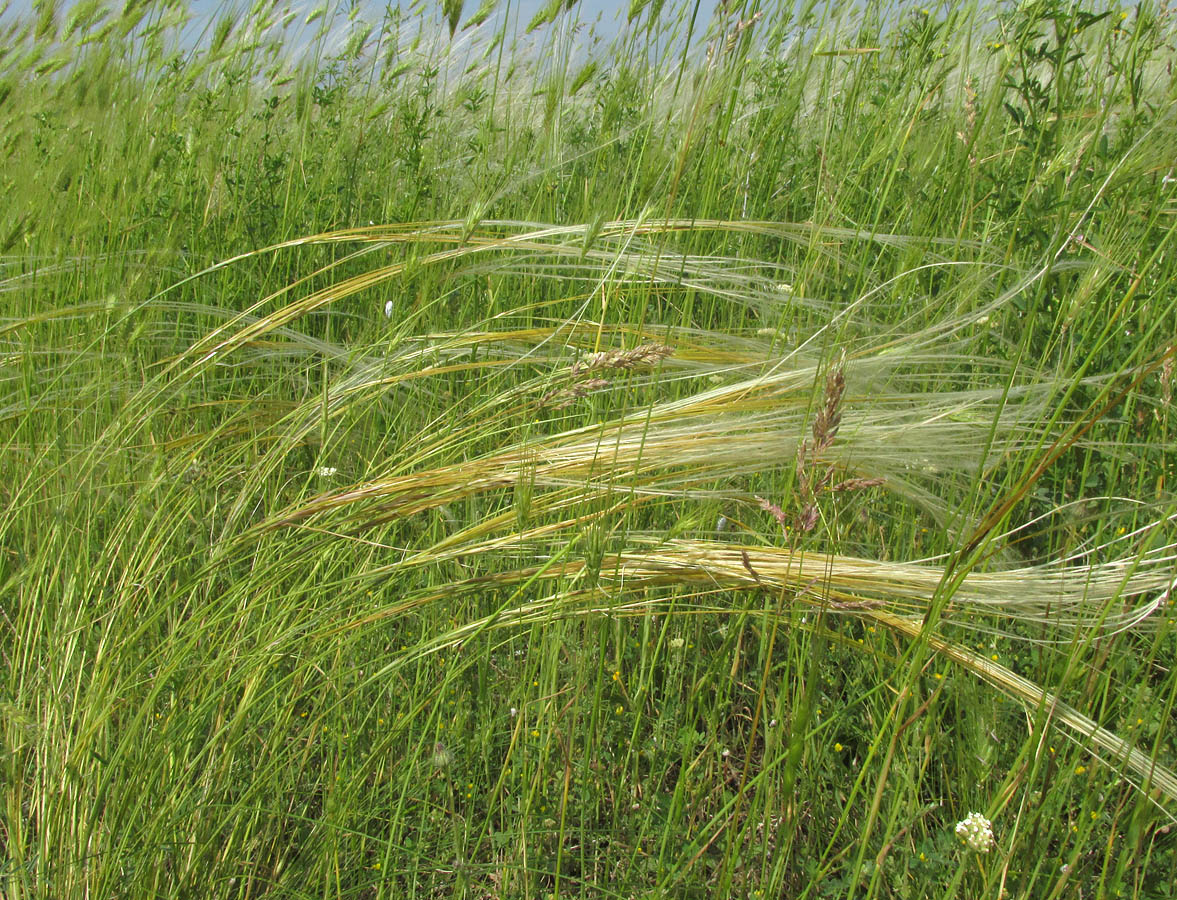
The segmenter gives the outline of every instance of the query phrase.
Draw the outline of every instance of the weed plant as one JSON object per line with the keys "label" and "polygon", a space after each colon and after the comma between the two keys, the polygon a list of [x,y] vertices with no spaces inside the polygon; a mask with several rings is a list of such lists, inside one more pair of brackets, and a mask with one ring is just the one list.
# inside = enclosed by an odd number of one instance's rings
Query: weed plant
{"label": "weed plant", "polygon": [[268,1],[199,29],[179,2],[87,2],[6,16],[0,47],[0,845],[1,897],[1168,897],[1177,881],[1174,358],[1177,329],[1177,143],[1174,18],[1167,8],[1035,0],[1014,4],[686,5],[634,1],[619,36],[600,31],[559,0],[525,23],[510,2],[368,15],[362,4],[297,14]]}

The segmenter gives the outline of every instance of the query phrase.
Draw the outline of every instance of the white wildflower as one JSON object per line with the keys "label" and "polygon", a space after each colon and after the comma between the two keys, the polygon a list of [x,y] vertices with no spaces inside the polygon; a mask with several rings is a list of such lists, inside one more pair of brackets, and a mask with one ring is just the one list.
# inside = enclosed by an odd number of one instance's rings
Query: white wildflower
{"label": "white wildflower", "polygon": [[323,466],[318,469],[317,474],[321,477],[332,477],[338,473],[338,469],[334,467]]}
{"label": "white wildflower", "polygon": [[386,302],[384,309],[384,314],[386,319],[390,319],[392,315],[394,307],[394,303],[391,299]]}
{"label": "white wildflower", "polygon": [[991,822],[978,812],[970,812],[967,817],[955,825],[955,833],[962,842],[976,852],[981,853],[988,853],[994,844],[994,838]]}

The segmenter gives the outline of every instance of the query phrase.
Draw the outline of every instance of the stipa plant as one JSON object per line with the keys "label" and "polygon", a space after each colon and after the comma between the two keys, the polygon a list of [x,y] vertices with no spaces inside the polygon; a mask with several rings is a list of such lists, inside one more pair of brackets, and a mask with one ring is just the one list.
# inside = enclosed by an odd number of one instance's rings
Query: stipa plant
{"label": "stipa plant", "polygon": [[[293,828],[300,848],[313,839],[312,822],[333,821],[331,794],[353,798],[373,783],[411,789],[386,769],[392,747],[421,744],[431,806],[456,819],[459,775],[428,760],[462,756],[485,737],[480,765],[501,773],[526,763],[544,793],[559,719],[549,700],[534,696],[505,746],[474,699],[466,719],[433,711],[443,692],[472,679],[483,702],[511,695],[493,676],[496,650],[523,636],[543,655],[527,683],[584,698],[596,667],[562,667],[558,647],[588,641],[619,677],[631,665],[646,673],[643,692],[571,705],[587,730],[606,708],[616,717],[672,696],[660,682],[657,650],[627,650],[634,627],[665,642],[688,621],[721,620],[728,681],[752,686],[746,717],[708,723],[713,739],[736,745],[741,766],[720,762],[731,795],[701,811],[703,827],[686,855],[670,857],[654,879],[669,890],[685,880],[727,827],[749,828],[769,786],[822,778],[806,766],[817,738],[820,668],[777,669],[808,641],[844,642],[842,619],[907,637],[906,648],[852,645],[894,667],[879,679],[898,695],[861,748],[862,770],[828,833],[839,835],[856,809],[861,815],[860,855],[879,822],[881,797],[904,733],[927,709],[919,695],[930,660],[950,659],[1026,705],[1032,725],[1020,771],[1049,771],[1048,727],[1060,725],[1159,803],[1177,796],[1160,732],[1151,755],[1083,712],[1074,682],[1097,673],[1084,650],[1123,636],[1164,638],[1174,553],[1171,512],[1154,509],[1131,535],[1072,559],[1027,564],[997,531],[1061,446],[1085,444],[1086,426],[1173,354],[1142,347],[1122,377],[1082,379],[1099,400],[1089,412],[1058,407],[1073,384],[971,354],[970,324],[1007,303],[1012,292],[911,334],[877,339],[846,313],[780,287],[799,274],[769,261],[673,252],[672,237],[732,231],[774,240],[811,242],[815,228],[764,223],[604,223],[587,253],[584,229],[490,223],[484,232],[456,222],[322,235],[307,242],[362,242],[360,261],[411,246],[417,257],[299,293],[295,284],[236,314],[156,298],[128,315],[222,315],[223,323],[159,366],[86,441],[58,446],[18,489],[4,527],[18,545],[33,546],[35,497],[59,491],[64,473],[104,486],[88,496],[87,525],[109,554],[100,572],[75,571],[92,592],[113,594],[133,616],[88,627],[83,609],[45,604],[47,618],[26,612],[13,626],[35,647],[42,628],[95,634],[58,663],[71,668],[117,644],[120,660],[87,688],[82,732],[13,736],[13,778],[28,779],[32,748],[65,741],[73,753],[117,760],[113,783],[130,792],[132,771],[177,801],[150,809],[123,801],[103,827],[52,830],[50,820],[29,817],[16,837],[42,854],[74,859],[88,841],[123,859],[136,853],[133,835],[189,827],[195,838],[168,853],[169,872],[192,884],[210,869],[228,873],[238,852],[266,856],[243,816],[297,767],[330,768],[324,741],[349,749],[355,713],[394,683],[413,684],[408,704],[348,756],[347,770],[298,787],[307,799],[263,813],[265,840]],[[542,292],[459,330],[432,330],[420,312],[385,322],[382,292],[408,273],[420,278],[433,267],[450,296],[494,283],[497,297],[527,281],[574,287],[572,298]],[[1063,643],[1060,684],[1039,684],[961,642],[969,632]],[[873,507],[886,509],[888,529],[923,521],[941,533],[948,555],[897,562],[859,534]],[[315,314],[355,297],[368,304],[366,342],[349,348],[298,330]],[[677,308],[690,296],[739,305],[753,325],[724,332],[681,323]],[[90,364],[83,354],[41,375],[58,392]],[[786,746],[760,736],[773,705],[793,726]],[[805,811],[797,807],[776,814],[783,839],[800,841]],[[33,549],[35,570],[50,573],[59,535]],[[486,823],[460,845],[479,860],[492,831]],[[350,673],[321,681],[327,654],[351,660]],[[241,374],[262,363],[285,377],[260,385]],[[19,408],[33,418],[57,404],[49,392]],[[8,326],[35,334],[69,311]],[[737,531],[713,536],[715,510],[725,508]],[[793,677],[803,686],[792,705],[773,698]],[[311,709],[317,731],[284,743]],[[128,722],[116,695],[130,691],[140,712]],[[65,885],[73,875],[42,868],[36,877]],[[880,554],[876,559],[841,552],[849,541]],[[408,828],[411,808],[398,804],[394,828]],[[384,825],[346,825],[373,841]],[[858,305],[867,320],[885,283]],[[999,803],[1010,804],[1021,776],[1013,774]],[[731,879],[739,855],[729,842],[724,864]],[[822,866],[839,864],[832,836]],[[890,235],[864,246],[906,243]],[[140,485],[130,505],[123,483]]]}
{"label": "stipa plant", "polygon": [[[1159,803],[1172,803],[1177,783],[1165,763],[1084,713],[1071,685],[1087,668],[1081,649],[1122,635],[1154,634],[1172,598],[1172,517],[1159,511],[1131,536],[1066,560],[1025,564],[994,529],[1064,444],[1083,444],[1086,425],[1173,353],[1148,356],[1125,379],[1089,378],[1099,403],[1063,417],[1053,407],[1068,385],[971,356],[949,340],[976,312],[875,349],[849,325],[838,334],[804,331],[807,303],[797,300],[803,330],[787,344],[776,333],[748,336],[657,326],[610,325],[583,317],[536,327],[538,305],[501,311],[465,330],[414,337],[401,333],[335,358],[318,391],[273,424],[283,441],[262,456],[262,470],[277,474],[299,444],[364,476],[342,487],[260,502],[262,477],[234,500],[202,580],[252,558],[249,576],[228,591],[243,604],[260,582],[306,604],[326,590],[344,597],[373,597],[334,621],[304,620],[294,631],[312,640],[357,647],[441,608],[463,610],[459,618],[383,662],[370,659],[362,685],[378,684],[439,659],[458,658],[454,679],[481,666],[479,648],[534,629],[609,625],[600,652],[625,667],[625,623],[709,617],[757,623],[747,649],[764,660],[749,726],[753,735],[769,716],[774,635],[827,634],[838,617],[876,624],[911,640],[891,678],[899,696],[864,752],[881,789],[896,761],[896,740],[932,701],[916,702],[930,660],[951,660],[1027,706],[1032,727],[1022,759],[1031,772],[1049,771],[1049,729],[1061,727]],[[496,271],[509,278],[546,273],[544,259],[576,246],[587,312],[618,276],[619,264],[675,291],[659,262],[633,250],[634,223],[617,223],[601,233],[623,236],[628,254],[585,255],[576,230],[535,228],[519,239],[471,233],[457,250],[417,256],[429,265],[468,263],[487,250],[508,251]],[[843,485],[912,503],[964,549],[939,558],[900,562],[837,555],[839,504],[855,497]],[[195,345],[173,368],[181,381],[230,360],[310,312],[401,275],[395,265],[250,314]],[[1055,685],[1041,685],[950,636],[978,632],[1067,647],[1060,658],[1078,670]],[[764,316],[796,299],[769,287],[791,274],[768,270],[765,291],[740,293],[722,260],[675,260],[694,291],[741,297]],[[764,778],[800,778],[801,757],[790,746],[733,774],[737,797],[755,797]],[[424,405],[420,427],[405,417],[370,450],[340,437],[369,416],[387,420],[399,394]],[[668,889],[683,879],[744,801],[715,809],[701,842],[660,876]],[[835,833],[858,801],[866,804],[860,849],[878,823],[879,803],[860,779]],[[718,503],[740,524],[741,537],[712,540],[700,535]],[[304,559],[337,559],[326,580],[303,581]],[[790,718],[799,736],[815,731],[813,706],[799,705]],[[758,508],[787,527],[782,541],[748,520]],[[981,497],[972,523],[944,498]],[[449,270],[447,283],[477,282],[487,269]],[[451,224],[410,240],[448,239]],[[414,726],[411,716],[391,732],[394,742]],[[400,231],[384,231],[383,248],[405,239]],[[842,363],[820,361],[831,342]],[[596,376],[626,374],[628,385]],[[1042,430],[1053,416],[1058,438]]]}
{"label": "stipa plant", "polygon": [[[1042,444],[1038,429],[1059,386],[1050,382],[921,394],[895,393],[889,384],[919,381],[919,368],[950,357],[918,350],[931,336],[920,333],[882,353],[853,351],[848,376],[863,386],[847,400],[847,373],[837,366],[826,375],[824,394],[813,395],[822,370],[797,351],[774,360],[772,352],[716,353],[725,337],[709,334],[707,350],[687,331],[672,346],[648,340],[629,349],[597,350],[566,367],[573,387],[545,388],[552,375],[526,376],[489,402],[483,398],[468,414],[451,409],[445,425],[405,455],[394,452],[367,480],[295,502],[223,545],[252,547],[267,531],[309,527],[309,539],[291,541],[290,553],[322,552],[323,534],[387,534],[390,525],[431,511],[489,502],[492,510],[460,525],[444,538],[401,553],[400,561],[352,573],[347,582],[365,585],[456,560],[466,567],[506,550],[549,559],[570,530],[606,528],[639,539],[636,549],[587,562],[564,561],[464,580],[393,606],[393,616],[457,590],[565,579],[575,588],[536,607],[503,608],[430,646],[452,646],[488,627],[528,622],[598,600],[598,575],[608,576],[611,598],[665,584],[756,587],[789,594],[796,600],[871,617],[924,641],[1016,695],[1058,711],[1058,699],[925,629],[977,608],[1033,624],[1074,629],[1079,635],[1133,629],[1166,605],[1171,577],[1167,518],[1136,533],[1141,546],[1162,543],[1137,555],[1082,565],[1051,564],[971,573],[978,560],[952,556],[915,565],[844,559],[797,547],[778,557],[770,550],[681,541],[673,524],[663,537],[639,537],[668,510],[681,523],[676,501],[756,501],[786,525],[781,508],[732,485],[735,478],[767,477],[797,459],[790,487],[797,508],[786,533],[803,536],[818,524],[820,494],[879,486],[914,501],[947,526],[952,518],[939,495],[962,473],[972,472],[974,491],[1001,474],[999,462]],[[604,325],[573,321],[553,328],[495,331],[480,325],[449,336],[435,336],[431,348],[409,340],[374,369],[365,353],[354,356],[341,376],[283,426],[295,441],[307,440],[319,426],[405,382],[431,377],[433,372],[524,371],[583,341],[599,347]],[[490,426],[507,434],[519,429],[494,425],[566,408],[596,392],[610,393],[611,382],[587,374],[659,366],[661,374],[633,383],[655,397],[669,386],[679,396],[607,415],[598,422],[479,451]],[[188,356],[199,364],[222,356],[305,313],[400,273],[397,265],[319,291],[242,325],[236,334],[218,331],[214,350],[205,341]],[[1058,716],[1172,797],[1172,777],[1073,710]],[[522,239],[468,235],[468,247],[425,258],[439,261],[476,255],[482,247],[562,254],[542,239],[575,231],[540,228]],[[494,512],[495,497],[526,482],[527,510]],[[692,289],[722,291],[723,272],[702,268],[693,276]],[[726,355],[728,376],[755,365],[758,375],[715,385],[715,360]],[[402,240],[403,233],[374,230],[361,234],[364,239]],[[620,223],[603,228],[602,235],[620,234],[637,227]],[[991,537],[980,533],[969,544],[994,548]],[[709,372],[702,391],[683,386]],[[977,436],[988,433],[984,453],[976,457]],[[487,358],[477,363],[465,361],[480,346]],[[456,461],[427,467],[429,459],[454,456]],[[620,260],[601,254],[607,274]],[[594,573],[585,589],[576,586],[586,571]],[[431,358],[424,370],[416,366],[423,352]],[[523,432],[545,430],[533,420]],[[639,253],[623,259],[645,265]],[[324,239],[355,238],[353,231]],[[503,310],[500,321],[520,314]],[[445,234],[432,228],[428,241]]]}
{"label": "stipa plant", "polygon": [[[6,208],[0,365],[0,629],[0,794],[5,896],[351,894],[828,896],[1164,893],[1171,875],[1172,653],[1171,231],[1163,188],[1172,162],[1158,17],[1107,18],[1063,42],[1087,55],[1066,65],[1039,117],[1041,153],[1002,108],[1043,30],[982,52],[974,16],[921,13],[888,31],[886,10],[835,9],[840,25],[725,8],[712,27],[684,15],[685,49],[657,16],[594,68],[571,52],[576,9],[549,7],[536,62],[455,31],[455,55],[413,49],[395,25],[368,32],[358,11],[338,45],[321,35],[322,64],[266,43],[286,12],[218,25],[210,54],[174,55],[182,7],[145,4],[63,39],[52,14],[2,61]],[[953,828],[973,812],[991,824],[990,853],[963,852]],[[212,261],[295,234],[312,234],[186,279]],[[343,222],[400,220],[409,206],[430,221],[317,233]]]}

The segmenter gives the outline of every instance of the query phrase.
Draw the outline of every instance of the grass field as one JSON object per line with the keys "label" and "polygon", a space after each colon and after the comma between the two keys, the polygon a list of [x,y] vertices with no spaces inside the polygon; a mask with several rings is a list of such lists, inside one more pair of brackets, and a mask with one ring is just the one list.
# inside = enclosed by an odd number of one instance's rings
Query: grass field
{"label": "grass field", "polygon": [[1162,6],[1107,7],[1053,0],[981,5],[694,6],[636,0],[620,37],[597,31],[561,0],[518,29],[462,0],[381,15],[362,5],[292,13],[278,3],[186,28],[184,3],[41,4],[0,38],[0,897],[1161,898],[1177,896],[1177,414],[1173,402],[1177,325],[1177,17]]}

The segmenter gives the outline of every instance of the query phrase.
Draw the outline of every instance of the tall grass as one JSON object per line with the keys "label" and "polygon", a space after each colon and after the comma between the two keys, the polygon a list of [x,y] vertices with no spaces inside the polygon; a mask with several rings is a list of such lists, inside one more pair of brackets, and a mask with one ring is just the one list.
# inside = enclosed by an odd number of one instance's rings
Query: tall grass
{"label": "tall grass", "polygon": [[[0,440],[1,896],[682,897],[1164,896],[1177,879],[1174,387],[1177,199],[1173,19],[1163,7],[1103,8],[1041,0],[1015,5],[705,7],[634,3],[620,36],[599,33],[558,2],[522,24],[513,6],[366,15],[359,7],[294,14],[273,3],[196,28],[177,3],[44,5],[0,39]],[[977,854],[953,830],[972,811],[992,821],[994,847]]]}

